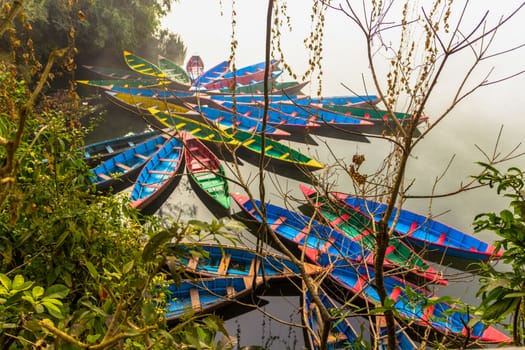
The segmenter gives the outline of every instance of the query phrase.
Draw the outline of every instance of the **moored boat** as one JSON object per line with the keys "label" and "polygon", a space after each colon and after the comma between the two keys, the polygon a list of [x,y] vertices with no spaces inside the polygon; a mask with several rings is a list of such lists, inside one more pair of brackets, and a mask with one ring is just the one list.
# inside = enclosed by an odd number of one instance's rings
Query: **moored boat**
{"label": "moored boat", "polygon": [[196,105],[191,107],[197,112],[201,113],[202,117],[210,121],[216,127],[222,130],[232,128],[250,133],[254,133],[270,135],[278,137],[289,136],[290,133],[269,125],[263,130],[263,125],[262,121],[246,117],[239,113],[235,113],[206,106],[198,106]]}
{"label": "moored boat", "polygon": [[159,78],[166,78],[166,76],[162,70],[158,66],[151,62],[143,58],[128,51],[124,50],[123,53],[124,59],[129,68],[138,73]]}
{"label": "moored boat", "polygon": [[181,140],[177,137],[173,136],[151,158],[147,162],[141,170],[133,187],[131,193],[131,206],[138,209],[144,209],[163,193],[175,179],[184,160],[183,156],[184,148]]}
{"label": "moored boat", "polygon": [[98,142],[85,145],[83,148],[84,159],[86,163],[92,166],[104,161],[133,146],[159,134],[159,130],[154,130],[152,131],[148,131],[105,140]]}
{"label": "moored boat", "polygon": [[228,210],[230,209],[230,196],[228,182],[225,170],[217,156],[203,143],[193,135],[187,132],[183,132],[182,135],[185,148],[185,167],[192,181],[211,199],[218,203],[223,207]]}
{"label": "moored boat", "polygon": [[[426,290],[394,276],[384,276],[384,284],[389,298],[393,301],[393,305],[400,318],[405,321],[412,322],[416,325],[428,331],[428,328],[454,342],[464,345],[465,341],[478,341],[486,343],[508,344],[512,341],[507,335],[493,327],[485,325],[480,321],[475,321],[472,315],[463,309],[439,300],[436,295]],[[330,277],[342,287],[363,300],[374,305],[380,305],[379,295],[374,285],[375,273],[372,267],[361,264],[350,264],[339,256],[326,253],[316,248],[305,247],[305,254],[310,260],[317,263],[321,266],[330,267]],[[428,299],[433,299],[436,301],[429,304]]]}
{"label": "moored boat", "polygon": [[155,79],[142,79],[138,80],[124,79],[108,79],[104,80],[76,80],[77,83],[85,85],[107,89],[111,89],[115,87],[132,88],[142,88],[157,87],[163,85],[169,84],[169,82],[165,80]]}
{"label": "moored boat", "polygon": [[[168,245],[169,249],[175,254],[166,256],[166,265],[173,271],[179,271],[183,268],[186,272],[203,277],[230,277],[241,276],[252,277],[256,276],[268,280],[280,280],[299,277],[301,272],[299,267],[288,258],[282,255],[274,253],[259,253],[254,249],[246,247],[213,244],[209,243],[200,243],[196,244],[186,244]],[[312,275],[319,273],[324,270],[315,265],[308,263],[303,264],[306,274]]]}
{"label": "moored boat", "polygon": [[84,68],[99,75],[108,79],[123,80],[144,80],[149,81],[153,77],[138,73],[126,68],[126,69],[114,67],[97,66],[87,65],[83,65]]}
{"label": "moored boat", "polygon": [[[497,259],[501,257],[504,252],[496,250],[494,246],[479,239],[467,233],[426,216],[404,209],[395,208],[388,223],[391,228],[394,224],[394,220],[397,215],[397,221],[394,228],[394,233],[403,239],[424,250],[435,252],[467,260],[478,261],[486,261],[492,259]],[[333,196],[353,210],[359,211],[367,215],[372,213],[375,221],[380,219],[386,208],[385,204],[357,197],[349,194],[338,192],[332,192]]]}
{"label": "moored boat", "polygon": [[[376,245],[375,236],[372,223],[368,218],[360,213],[351,210],[336,201],[331,201],[329,197],[325,196],[313,188],[300,184],[299,186],[304,196],[326,223],[372,251],[374,251]],[[413,274],[422,277],[428,282],[438,283],[444,285],[448,284],[440,272],[436,271],[432,266],[415,252],[412,248],[397,237],[392,237],[389,241],[384,260],[386,268],[398,270],[402,268],[399,274]]]}
{"label": "moored boat", "polygon": [[158,66],[168,79],[184,88],[189,89],[191,83],[191,79],[185,70],[174,62],[166,57],[159,55],[157,60]]}
{"label": "moored boat", "polygon": [[166,295],[166,320],[171,323],[186,314],[197,314],[210,313],[220,308],[228,305],[260,286],[263,281],[263,278],[243,277],[215,277],[213,278],[201,278],[193,280],[184,280],[179,284],[172,283],[167,286]]}
{"label": "moored boat", "polygon": [[92,179],[96,186],[96,190],[105,192],[110,189],[114,192],[117,192],[132,184],[142,168],[152,155],[159,150],[167,140],[166,135],[160,134],[134,146],[108,159],[90,170],[94,176]]}
{"label": "moored boat", "polygon": [[[365,108],[357,106],[348,105],[339,105],[325,104],[315,105],[314,103],[313,107],[320,106],[323,108],[342,114],[355,117],[360,118],[374,122],[375,124],[384,123],[393,123],[391,118],[387,111],[375,108]],[[405,123],[413,119],[413,117],[411,114],[399,112],[393,112],[394,116],[400,123]],[[428,120],[428,116],[422,116],[419,118],[419,122],[424,122],[422,121]]]}
{"label": "moored boat", "polygon": [[229,71],[230,65],[230,60],[225,60],[220,62],[211,68],[205,71],[201,74],[195,77],[192,83],[191,88],[193,90],[205,90],[204,86],[209,83],[221,77]]}
{"label": "moored boat", "polygon": [[[274,80],[269,82],[269,94],[272,95],[276,94],[285,95],[298,95],[302,94],[301,89],[304,88],[310,81],[301,82],[293,81],[288,81],[280,82]],[[210,90],[205,93],[212,94],[217,94],[215,93],[224,94],[258,94],[260,95],[264,93],[264,81],[243,85],[239,84],[233,89],[226,87],[219,89],[217,93],[213,90]]]}

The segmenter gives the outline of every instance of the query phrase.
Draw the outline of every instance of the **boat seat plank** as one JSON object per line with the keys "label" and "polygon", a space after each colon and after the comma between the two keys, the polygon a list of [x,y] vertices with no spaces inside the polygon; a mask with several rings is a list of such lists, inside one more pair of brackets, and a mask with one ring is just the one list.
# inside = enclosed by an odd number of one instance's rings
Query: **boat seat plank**
{"label": "boat seat plank", "polygon": [[150,158],[140,153],[135,153],[134,156],[141,159],[146,160]]}
{"label": "boat seat plank", "polygon": [[164,162],[179,162],[179,160],[178,159],[164,158],[159,158],[159,161]]}
{"label": "boat seat plank", "polygon": [[152,170],[148,170],[148,173],[151,174],[157,174],[166,175],[170,175],[174,172],[168,171]]}
{"label": "boat seat plank", "polygon": [[123,169],[127,171],[132,169],[128,166],[119,162],[117,162],[114,164],[118,167]]}
{"label": "boat seat plank", "polygon": [[226,275],[231,259],[231,254],[224,254],[222,259],[218,268],[218,274],[222,276],[222,275]]}
{"label": "boat seat plank", "polygon": [[201,309],[201,305],[199,293],[197,288],[191,288],[190,291],[190,296],[192,308],[194,310],[199,310]]}
{"label": "boat seat plank", "polygon": [[112,177],[106,174],[102,173],[96,175],[104,180],[111,180],[112,178]]}
{"label": "boat seat plank", "polygon": [[226,287],[227,297],[232,298],[235,296],[235,290],[233,286],[228,286]]}
{"label": "boat seat plank", "polygon": [[105,145],[106,151],[109,153],[113,153],[114,151],[112,147],[108,144],[109,145]]}

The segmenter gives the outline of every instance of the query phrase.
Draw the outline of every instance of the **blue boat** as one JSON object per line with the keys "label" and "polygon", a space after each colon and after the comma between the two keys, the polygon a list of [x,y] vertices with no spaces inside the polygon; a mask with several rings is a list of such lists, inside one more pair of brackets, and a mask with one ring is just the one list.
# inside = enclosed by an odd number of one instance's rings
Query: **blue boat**
{"label": "blue boat", "polygon": [[230,64],[230,60],[224,60],[201,74],[201,75],[194,80],[191,86],[190,90],[198,90],[205,89],[203,86],[215,80],[220,78],[229,71]]}
{"label": "blue boat", "polygon": [[184,149],[182,141],[175,137],[173,137],[165,143],[163,147],[150,158],[141,170],[132,189],[131,196],[131,206],[138,209],[144,209],[156,199],[161,193],[165,191],[168,187],[175,179],[183,161],[183,155]]}
{"label": "blue boat", "polygon": [[[281,94],[268,95],[270,103],[279,102],[284,102],[300,104],[317,104],[340,105],[349,105],[356,106],[364,104],[377,103],[379,100],[376,95],[350,96],[315,97],[303,95],[281,95]],[[218,101],[230,101],[234,100],[240,103],[247,103],[264,102],[264,95],[260,94],[251,94],[231,95],[224,94],[226,95],[210,95],[211,98]]]}
{"label": "blue boat", "polygon": [[[285,113],[271,108],[269,108],[267,112],[267,123],[277,126],[296,127],[319,127],[319,124],[307,118],[303,118]],[[236,103],[229,101],[224,101],[220,104],[224,107],[234,112],[240,113],[244,116],[261,121],[264,117],[264,107],[250,104]],[[310,118],[314,120],[316,118]]]}
{"label": "blue boat", "polygon": [[[355,329],[349,318],[341,317],[334,317],[328,340],[328,349],[334,350],[345,349],[366,349],[360,336],[361,332]],[[302,314],[304,323],[307,327],[305,330],[306,339],[310,350],[319,350],[320,346],[321,318],[319,314],[319,310],[314,302],[311,294],[303,283],[303,289],[305,292],[303,296]],[[317,295],[329,313],[334,310],[340,310],[341,307],[319,286],[317,290]]]}
{"label": "blue boat", "polygon": [[[259,134],[263,133],[263,126],[261,121],[245,117],[242,114],[234,113],[205,106],[194,106],[195,111],[199,112],[206,119],[212,123],[219,129],[223,130],[231,128],[251,133]],[[265,134],[275,136],[289,136],[290,134],[283,130],[278,129],[270,125],[267,125],[264,131]]]}
{"label": "blue boat", "polygon": [[[398,220],[395,226],[395,234],[412,244],[429,251],[473,261],[484,261],[501,258],[503,251],[497,252],[494,246],[483,241],[469,234],[447,225],[436,220],[404,209],[395,208],[389,221],[389,227],[394,226],[394,218],[399,214]],[[386,208],[386,205],[375,201],[367,200],[344,193],[336,192],[331,192],[334,197],[349,208],[360,212],[365,215],[373,214],[375,220],[380,220]]]}
{"label": "blue boat", "polygon": [[[511,342],[510,337],[493,327],[484,325],[481,321],[472,323],[473,317],[468,312],[442,301],[428,303],[429,299],[438,298],[435,294],[394,276],[385,276],[384,282],[388,297],[393,301],[393,305],[400,318],[428,330],[428,327],[453,341],[464,342],[466,338],[487,343],[507,344]],[[327,253],[315,248],[305,247],[304,252],[307,257],[321,266],[330,267],[330,277],[342,287],[360,298],[365,302],[380,306],[380,299],[374,284],[375,272],[372,267],[361,264],[351,264],[337,255]]]}
{"label": "blue boat", "polygon": [[[288,258],[280,254],[268,253],[259,253],[254,249],[244,247],[201,243],[188,245],[184,244],[168,245],[169,251],[174,253],[166,256],[166,265],[173,271],[180,271],[182,267],[189,273],[204,277],[230,277],[257,276],[267,280],[280,280],[292,278],[300,276],[300,268]],[[315,274],[319,273],[323,270],[317,266],[306,262],[304,266],[306,273],[311,274]]]}
{"label": "blue boat", "polygon": [[217,277],[213,278],[201,278],[193,280],[184,280],[179,284],[169,284],[165,293],[167,298],[165,315],[168,322],[172,322],[185,315],[193,315],[205,313],[210,313],[220,308],[228,305],[247,294],[261,285],[264,279],[260,278],[256,278],[254,283],[254,277]]}
{"label": "blue boat", "polygon": [[142,168],[154,153],[158,151],[168,139],[164,133],[153,137],[122,152],[108,159],[90,170],[93,175],[91,179],[95,184],[98,191],[107,191],[110,189],[115,193],[127,187],[133,183]]}
{"label": "blue boat", "polygon": [[84,161],[91,166],[93,166],[114,156],[123,151],[159,134],[159,130],[154,130],[141,133],[129,135],[111,139],[104,140],[99,142],[89,144],[84,146],[82,150],[84,154]]}

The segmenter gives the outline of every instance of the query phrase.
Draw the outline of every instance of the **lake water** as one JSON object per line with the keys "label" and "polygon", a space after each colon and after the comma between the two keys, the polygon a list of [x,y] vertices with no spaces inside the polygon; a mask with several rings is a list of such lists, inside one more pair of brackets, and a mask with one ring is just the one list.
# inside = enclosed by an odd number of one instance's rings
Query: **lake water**
{"label": "lake water", "polygon": [[[481,159],[474,153],[480,137],[485,141],[494,139],[498,134],[496,122],[490,130],[477,124],[469,124],[470,117],[452,123],[448,123],[424,139],[420,147],[415,151],[407,172],[407,179],[417,179],[410,193],[419,194],[429,194],[436,178],[440,176],[447,165],[452,154],[456,154],[456,160],[447,175],[437,186],[437,194],[452,191],[462,182],[466,182],[468,177],[479,170],[473,163]],[[266,301],[261,308],[264,312],[256,310],[249,311],[228,320],[226,324],[230,334],[237,337],[241,346],[256,345],[266,346],[270,349],[302,349],[304,345],[302,329],[278,323],[278,319],[291,323],[302,323],[297,309],[299,302],[298,295],[276,288],[260,298]],[[336,133],[327,133],[323,136],[313,134],[295,133],[292,141],[282,141],[326,164],[338,162],[349,164],[354,154],[358,153],[367,156],[362,170],[366,173],[374,171],[381,166],[383,159],[390,149],[387,143],[357,134],[351,137]],[[444,213],[440,220],[450,225],[469,232],[475,214],[486,211],[500,210],[505,203],[491,192],[482,190],[468,192],[452,197],[433,200],[432,213]],[[184,175],[180,182],[161,207],[157,210],[156,215],[183,220],[196,219],[208,221],[216,218],[214,214],[194,191]],[[108,104],[107,111],[100,123],[86,139],[87,144],[132,133],[138,133],[148,129],[147,123],[140,117]],[[267,187],[266,201],[280,205],[285,197],[303,199],[297,185],[303,181],[297,173],[285,168],[278,168],[266,173],[264,181]],[[449,277],[452,283],[447,287],[440,287],[435,291],[440,295],[450,295],[473,304],[479,304],[474,295],[477,289],[476,277],[450,266],[435,265]],[[242,163],[236,171],[232,162],[224,161],[230,177],[238,171],[255,195],[259,194],[256,159],[240,158]],[[314,172],[319,176],[327,177],[337,185],[338,190],[352,192],[346,172],[329,169]],[[428,199],[407,201],[406,208],[425,214],[429,211],[430,203]],[[257,238],[249,231],[241,232],[242,240],[253,245]],[[507,139],[504,146],[524,138],[512,129],[511,137]],[[495,237],[491,232],[484,232],[479,235],[483,240],[492,241]],[[231,192],[241,191],[239,187],[232,183]],[[233,201],[233,214],[240,213],[239,209]]]}

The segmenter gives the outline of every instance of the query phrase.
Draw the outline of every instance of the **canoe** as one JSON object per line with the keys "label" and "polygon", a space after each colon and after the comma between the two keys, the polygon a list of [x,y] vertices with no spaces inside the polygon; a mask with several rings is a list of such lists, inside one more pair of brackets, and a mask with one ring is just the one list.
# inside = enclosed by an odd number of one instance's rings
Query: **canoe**
{"label": "canoe", "polygon": [[[218,130],[211,127],[207,124],[175,114],[169,114],[154,108],[148,110],[160,122],[167,127],[171,127],[178,131],[187,131],[199,139],[205,141],[211,141],[220,144],[224,143],[233,146],[240,146],[260,156],[262,149],[262,136],[255,134],[232,129]],[[264,156],[280,164],[292,165],[301,169],[316,170],[324,168],[323,164],[293,148],[271,138],[266,138]]]}
{"label": "canoe", "polygon": [[[371,121],[375,123],[391,123],[392,121],[389,116],[386,110],[358,107],[359,106],[354,106],[323,104],[318,105],[314,104],[311,106],[315,107],[319,106],[322,108],[326,109],[342,114],[359,118],[362,118]],[[412,119],[412,115],[407,113],[398,112],[394,112],[395,117],[401,122],[404,123]],[[428,116],[421,116],[418,122],[422,122],[429,119]]]}
{"label": "canoe", "polygon": [[88,70],[108,79],[123,80],[152,80],[152,76],[147,76],[133,71],[129,69],[125,69],[113,67],[96,66],[88,65],[83,65],[84,68],[88,69]]}
{"label": "canoe", "polygon": [[[289,209],[268,203],[265,204],[266,214],[266,222],[269,227],[281,240],[285,244],[296,250],[298,245],[322,250],[337,255],[342,258],[358,264],[363,263],[373,263],[373,256],[371,251],[332,228],[312,218]],[[232,197],[244,212],[261,224],[265,222],[255,208],[262,208],[260,200],[251,201],[248,196],[242,195],[238,193],[231,193]]]}
{"label": "canoe", "polygon": [[[361,332],[355,329],[354,325],[350,322],[350,318],[338,317],[331,323],[332,327],[328,339],[328,349],[336,350],[341,349],[366,349],[365,345],[361,343],[362,339],[360,337]],[[311,294],[303,283],[303,290],[304,292],[302,300],[302,314],[303,322],[306,327],[305,332],[308,349],[313,350],[319,350],[321,331],[320,326],[321,318],[318,307],[313,301]],[[320,286],[317,290],[317,295],[325,307],[330,312],[337,309],[338,315],[344,315],[339,313],[340,307]]]}
{"label": "canoe", "polygon": [[133,187],[131,193],[131,206],[138,209],[144,209],[165,191],[174,180],[184,160],[183,156],[184,148],[182,142],[176,137],[172,137],[162,146],[147,162],[141,170]]}
{"label": "canoe", "polygon": [[[413,323],[428,331],[428,327],[446,337],[462,344],[467,339],[490,343],[510,343],[511,339],[507,335],[492,327],[488,327],[480,321],[474,323],[469,330],[465,327],[473,320],[473,316],[466,311],[443,301],[428,303],[428,299],[437,299],[438,296],[426,290],[394,276],[385,276],[384,281],[388,297],[393,300],[393,306],[401,319]],[[379,297],[374,284],[375,273],[372,267],[361,264],[350,264],[338,256],[329,254],[318,249],[307,247],[304,254],[311,260],[324,267],[330,267],[330,277],[342,287],[362,299],[367,303],[380,306]]]}
{"label": "canoe", "polygon": [[337,113],[327,110],[323,110],[312,107],[308,105],[297,105],[293,104],[276,102],[268,104],[273,109],[298,118],[303,118],[311,120],[321,125],[354,126],[362,126],[373,125],[372,122],[360,118],[356,118]]}
{"label": "canoe", "polygon": [[116,92],[125,93],[133,95],[154,98],[165,100],[169,100],[171,102],[175,101],[182,97],[189,97],[193,96],[193,92],[190,91],[180,90],[169,88],[157,88],[153,87],[149,88],[137,88],[117,86],[112,86],[109,90]]}
{"label": "canoe", "polygon": [[218,203],[226,209],[230,210],[230,196],[228,182],[225,170],[217,156],[204,144],[189,132],[183,132],[182,135],[185,148],[185,166],[191,180],[210,198]]}
{"label": "canoe", "polygon": [[[292,81],[278,82],[274,80],[274,81],[269,82],[269,94],[296,95],[301,94],[301,89],[305,87],[309,83],[308,81],[302,82]],[[209,94],[213,94],[217,93],[224,94],[264,94],[264,81],[243,85],[239,84],[233,89],[226,87],[219,89],[218,92],[212,90],[206,92]]]}
{"label": "canoe", "polygon": [[106,95],[110,101],[123,108],[137,114],[142,115],[145,113],[149,113],[149,108],[155,108],[170,114],[176,114],[189,116],[190,115],[197,115],[197,113],[186,107],[168,102],[161,99],[117,92],[113,91],[105,91]]}
{"label": "canoe", "polygon": [[166,135],[160,134],[134,146],[108,159],[90,170],[93,175],[92,181],[94,182],[98,191],[107,191],[111,188],[113,192],[117,192],[127,187],[133,183],[142,168],[153,154],[159,150],[167,140]]}
{"label": "canoe", "polygon": [[239,130],[228,129],[223,130],[223,134],[233,139],[243,147],[258,155],[263,153],[265,157],[283,165],[292,165],[297,167],[302,170],[314,170],[323,169],[325,165],[303,153],[283,143],[271,138],[265,138],[264,149],[264,153],[262,147],[262,136],[257,134],[246,132]]}
{"label": "canoe", "polygon": [[246,117],[239,113],[230,112],[206,106],[201,106],[195,105],[191,107],[197,112],[201,113],[202,117],[212,123],[216,127],[222,130],[230,128],[233,128],[250,133],[255,133],[260,134],[264,132],[267,135],[271,135],[277,137],[289,136],[290,133],[267,124],[264,131],[262,121]]}
{"label": "canoe", "polygon": [[191,79],[185,70],[185,69],[176,64],[175,62],[163,56],[159,55],[157,61],[158,66],[160,69],[169,80],[176,83],[181,86],[185,86],[188,90],[191,84]]}
{"label": "canoe", "polygon": [[253,277],[216,277],[214,278],[188,280],[184,280],[179,284],[172,283],[167,286],[166,295],[166,320],[171,323],[186,314],[191,314],[195,315],[205,313],[210,313],[230,304],[237,299],[250,293],[264,282],[262,278],[255,278],[255,285]]}
{"label": "canoe", "polygon": [[93,166],[110,158],[123,151],[159,134],[159,130],[154,130],[141,133],[128,135],[120,137],[89,144],[83,147],[84,160],[88,165]]}
{"label": "canoe", "polygon": [[[332,201],[326,196],[317,191],[313,188],[300,184],[299,186],[308,203],[316,209],[316,211],[327,224],[359,243],[371,251],[374,251],[376,246],[375,235],[372,223],[367,217],[355,212],[344,206],[342,206],[336,201]],[[397,271],[400,273],[410,273],[424,278],[429,282],[438,283],[444,285],[448,284],[440,272],[437,271],[422,258],[408,245],[397,237],[392,237],[389,241],[384,262],[387,269],[392,269],[399,270],[399,266],[405,271]]]}
{"label": "canoe", "polygon": [[[228,88],[232,88],[237,84],[249,84],[263,81],[265,76],[265,70],[266,62],[261,62],[256,64],[251,65],[240,68],[234,71],[230,71],[223,75],[219,78],[205,84],[201,84],[201,88],[208,90],[215,90],[227,87]],[[279,60],[272,60],[270,63],[269,78],[274,79],[281,75],[283,71],[278,69]]]}
{"label": "canoe", "polygon": [[217,79],[218,79],[229,71],[230,64],[230,60],[224,60],[201,74],[192,82],[191,89],[194,90],[198,90],[205,89],[203,86]]}
{"label": "canoe", "polygon": [[[320,125],[306,118],[299,118],[293,115],[287,114],[280,111],[268,108],[267,115],[267,123],[275,126],[298,127],[319,127]],[[237,112],[249,118],[262,121],[264,117],[264,108],[261,106],[237,103],[229,101],[224,101],[220,104],[225,108],[229,109],[233,113]]]}
{"label": "canoe", "polygon": [[125,79],[108,79],[104,80],[76,80],[77,83],[90,86],[103,88],[107,89],[111,89],[116,86],[120,87],[129,88],[142,88],[157,87],[163,85],[169,84],[170,82],[165,80],[153,79],[141,79],[137,80]]}
{"label": "canoe", "polygon": [[[188,273],[202,277],[252,277],[256,276],[262,278],[266,281],[283,280],[300,276],[300,269],[288,258],[280,254],[266,252],[264,253],[259,253],[254,249],[246,247],[201,243],[196,244],[184,244],[168,245],[169,251],[174,253],[166,256],[165,262],[170,271],[181,271],[182,268]],[[304,267],[307,274],[312,275],[321,273],[324,270],[315,265],[305,262]]]}
{"label": "canoe", "polygon": [[[279,102],[284,103],[308,104],[317,103],[333,104],[337,102],[347,105],[351,105],[355,106],[376,101],[378,101],[378,97],[375,95],[351,96],[314,97],[303,95],[277,95],[269,95],[269,103]],[[238,102],[243,103],[252,103],[264,101],[264,95],[256,94],[225,95],[210,95],[211,99],[226,101],[230,101],[234,99]],[[336,102],[329,102],[334,101]]]}
{"label": "canoe", "polygon": [[[503,251],[496,251],[494,246],[479,239],[467,233],[436,220],[416,213],[408,210],[395,208],[389,221],[389,228],[394,224],[394,219],[397,215],[399,210],[399,216],[395,228],[394,233],[408,242],[422,249],[467,260],[478,261],[486,261],[501,258]],[[333,191],[332,196],[352,209],[366,214],[373,213],[375,221],[380,219],[387,205],[370,200],[366,200],[347,194]]]}
{"label": "canoe", "polygon": [[124,50],[123,52],[124,60],[128,67],[134,71],[141,74],[158,78],[167,78],[163,71],[159,67],[153,63],[147,60],[128,51]]}
{"label": "canoe", "polygon": [[190,78],[194,80],[203,74],[204,68],[204,64],[201,57],[198,55],[192,55],[188,61],[186,65],[186,71],[190,77]]}

